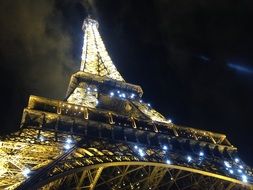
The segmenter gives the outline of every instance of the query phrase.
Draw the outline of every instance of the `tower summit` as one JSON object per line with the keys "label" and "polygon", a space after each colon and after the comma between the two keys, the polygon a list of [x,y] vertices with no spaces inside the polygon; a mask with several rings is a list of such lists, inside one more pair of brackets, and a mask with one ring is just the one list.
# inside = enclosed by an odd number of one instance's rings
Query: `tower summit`
{"label": "tower summit", "polygon": [[82,58],[80,70],[81,71],[89,73],[95,75],[107,77],[112,79],[120,81],[124,81],[123,77],[120,74],[117,70],[112,61],[106,50],[105,46],[98,31],[98,27],[99,25],[97,21],[90,18],[86,18],[83,23],[84,38],[82,54],[81,58]]}
{"label": "tower summit", "polygon": [[0,189],[72,189],[123,190],[135,189],[154,190],[158,189],[187,190],[226,190],[253,189],[253,176],[252,169],[239,158],[236,147],[232,146],[224,134],[176,125],[155,110],[141,99],[143,92],[140,86],[125,82],[123,78],[117,70],[107,52],[98,30],[98,22],[88,17],[83,23],[84,39],[80,71],[75,72],[71,77],[66,96],[64,100],[56,100],[30,95],[28,106],[24,109],[19,131],[6,136],[0,137]]}

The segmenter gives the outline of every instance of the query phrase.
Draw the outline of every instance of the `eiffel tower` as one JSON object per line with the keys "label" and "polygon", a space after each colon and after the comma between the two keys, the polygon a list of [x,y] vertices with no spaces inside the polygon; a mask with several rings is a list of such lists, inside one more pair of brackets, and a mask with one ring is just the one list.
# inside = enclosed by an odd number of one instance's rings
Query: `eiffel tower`
{"label": "eiffel tower", "polygon": [[66,95],[65,100],[55,100],[31,95],[27,106],[23,112],[20,128],[17,132],[0,138],[0,189],[78,189],[100,190],[113,189],[127,190],[134,189],[147,190],[156,189],[165,190],[169,189],[176,190],[226,190],[253,189],[253,176],[252,169],[248,166],[238,157],[237,148],[233,146],[223,134],[176,125],[156,111],[141,99],[143,92],[140,86],[127,83],[117,70],[107,52],[98,30],[98,22],[90,18],[86,18],[83,23],[84,39],[80,70],[72,75],[70,81]]}

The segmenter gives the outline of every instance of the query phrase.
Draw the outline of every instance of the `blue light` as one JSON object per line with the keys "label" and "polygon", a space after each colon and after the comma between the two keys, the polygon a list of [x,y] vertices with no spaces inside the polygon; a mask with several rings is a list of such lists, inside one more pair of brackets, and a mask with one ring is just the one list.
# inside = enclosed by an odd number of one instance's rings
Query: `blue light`
{"label": "blue light", "polygon": [[25,168],[22,172],[22,174],[26,177],[28,177],[28,174],[32,171],[28,168]]}
{"label": "blue light", "polygon": [[235,162],[238,163],[239,161],[239,159],[237,158],[235,158]]}
{"label": "blue light", "polygon": [[168,158],[166,161],[167,164],[171,164],[171,162]]}
{"label": "blue light", "polygon": [[146,104],[150,107],[151,107],[151,104],[150,103]]}
{"label": "blue light", "polygon": [[243,166],[241,165],[238,166],[240,167],[238,168],[243,169]]}
{"label": "blue light", "polygon": [[207,61],[211,61],[210,60],[207,56],[201,55],[197,57],[199,57],[199,58],[207,62]]}
{"label": "blue light", "polygon": [[242,173],[242,170],[240,169],[236,170],[239,172],[237,173]]}
{"label": "blue light", "polygon": [[132,100],[135,96],[135,94],[132,93],[130,97]]}
{"label": "blue light", "polygon": [[191,156],[187,156],[188,163],[189,162],[193,161],[192,160],[192,157]]}
{"label": "blue light", "polygon": [[138,149],[138,146],[136,145],[133,147],[136,149]]}
{"label": "blue light", "polygon": [[120,91],[118,89],[117,93],[120,94]]}
{"label": "blue light", "polygon": [[114,92],[110,92],[110,96],[113,97],[114,96]]}
{"label": "blue light", "polygon": [[199,156],[202,156],[200,157],[204,156],[204,152],[202,151],[200,151],[199,154]]}
{"label": "blue light", "polygon": [[122,97],[125,98],[126,97],[125,93],[122,93]]}
{"label": "blue light", "polygon": [[142,158],[144,155],[144,153],[142,149],[139,149],[139,153]]}
{"label": "blue light", "polygon": [[246,183],[248,182],[247,177],[246,175],[242,175],[242,181]]}
{"label": "blue light", "polygon": [[70,144],[65,144],[64,148],[68,150],[69,149],[71,148]]}
{"label": "blue light", "polygon": [[242,72],[248,74],[253,74],[253,68],[252,68],[245,66],[237,64],[231,63],[230,63],[226,65],[229,65],[227,66],[240,72]]}
{"label": "blue light", "polygon": [[163,150],[167,150],[168,148],[165,144],[163,147]]}
{"label": "blue light", "polygon": [[42,142],[46,139],[42,136],[39,137],[41,138],[39,138],[41,142]]}
{"label": "blue light", "polygon": [[66,143],[69,143],[67,144],[72,143],[72,140],[69,138],[67,138]]}
{"label": "blue light", "polygon": [[94,91],[97,92],[97,88],[95,88]]}
{"label": "blue light", "polygon": [[228,163],[230,162],[224,161],[224,163],[227,168],[231,168],[231,165]]}
{"label": "blue light", "polygon": [[234,172],[231,168],[229,171],[230,174],[233,174]]}
{"label": "blue light", "polygon": [[89,86],[87,89],[89,92],[91,90]]}
{"label": "blue light", "polygon": [[139,100],[140,103],[144,102],[142,101],[144,100]]}

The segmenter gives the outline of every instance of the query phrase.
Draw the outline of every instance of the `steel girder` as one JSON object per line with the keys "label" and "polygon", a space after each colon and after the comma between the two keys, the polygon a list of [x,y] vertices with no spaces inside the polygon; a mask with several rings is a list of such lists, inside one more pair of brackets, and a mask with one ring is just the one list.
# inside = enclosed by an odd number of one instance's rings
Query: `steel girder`
{"label": "steel girder", "polygon": [[[149,147],[140,147],[136,148],[134,144],[97,139],[83,139],[74,147],[70,150],[66,151],[67,156],[63,156],[50,164],[43,170],[37,171],[21,185],[18,189],[29,189],[29,187],[46,189],[58,186],[76,189],[111,189],[108,187],[114,187],[116,190],[120,185],[122,189],[138,188],[145,189],[190,189],[194,187],[196,189],[208,189],[213,190],[222,188],[223,189],[253,189],[250,185],[224,174],[223,175],[213,172],[214,170],[207,170],[215,166],[214,162],[209,163],[208,159],[201,162],[207,167],[205,168],[198,166],[197,158],[193,158],[191,164],[184,161],[181,155],[167,151],[156,149]],[[135,175],[139,173],[142,178],[137,178]],[[140,156],[140,148],[144,152]],[[166,163],[169,157],[171,163]]]}

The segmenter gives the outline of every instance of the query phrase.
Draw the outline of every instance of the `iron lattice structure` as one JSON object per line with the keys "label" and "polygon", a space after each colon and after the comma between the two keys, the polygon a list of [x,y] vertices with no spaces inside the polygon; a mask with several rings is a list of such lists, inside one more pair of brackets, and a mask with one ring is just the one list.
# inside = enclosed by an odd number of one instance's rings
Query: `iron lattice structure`
{"label": "iron lattice structure", "polygon": [[179,190],[190,189],[230,190],[253,189],[253,176],[251,168],[238,158],[237,149],[229,143],[225,135],[207,131],[176,125],[141,100],[143,92],[140,86],[126,83],[113,64],[106,50],[98,31],[98,22],[87,17],[84,22],[83,29],[85,34],[81,66],[80,71],[72,75],[65,100],[60,101],[34,96],[30,96],[29,102],[23,113],[20,130],[15,133],[1,137],[0,144],[0,189],[104,189],[158,189],[162,190],[173,189]]}

